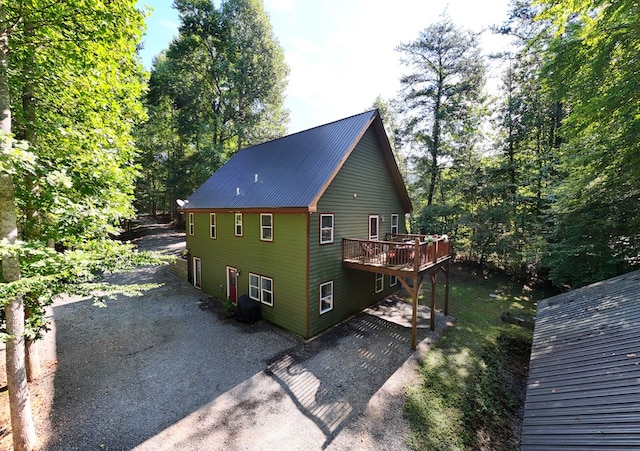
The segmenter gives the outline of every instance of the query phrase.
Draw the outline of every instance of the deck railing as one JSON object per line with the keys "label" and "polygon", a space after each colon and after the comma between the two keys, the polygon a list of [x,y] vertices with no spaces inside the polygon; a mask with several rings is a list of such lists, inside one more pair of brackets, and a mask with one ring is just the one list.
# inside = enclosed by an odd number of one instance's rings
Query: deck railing
{"label": "deck railing", "polygon": [[441,259],[450,255],[450,244],[447,236],[396,234],[386,234],[387,241],[375,241],[355,239],[343,239],[343,261],[372,266],[384,266],[402,270],[419,270],[436,263]]}

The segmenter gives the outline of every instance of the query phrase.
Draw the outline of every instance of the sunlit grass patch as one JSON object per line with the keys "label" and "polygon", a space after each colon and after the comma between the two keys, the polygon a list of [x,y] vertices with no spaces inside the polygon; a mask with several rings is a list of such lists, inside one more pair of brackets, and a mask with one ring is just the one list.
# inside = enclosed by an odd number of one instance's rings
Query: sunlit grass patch
{"label": "sunlit grass patch", "polygon": [[[501,313],[510,309],[517,309],[530,315],[535,313],[535,301],[543,295],[531,289],[526,289],[502,277],[475,278],[464,268],[452,267],[450,299],[450,314],[456,322],[426,355],[420,369],[422,385],[407,390],[407,401],[405,405],[405,417],[411,422],[412,432],[407,439],[408,446],[418,450],[517,449],[519,440],[516,417],[526,376],[532,333],[519,327],[502,323]],[[425,299],[430,299],[430,295],[425,294]],[[427,294],[431,287],[426,287]]]}

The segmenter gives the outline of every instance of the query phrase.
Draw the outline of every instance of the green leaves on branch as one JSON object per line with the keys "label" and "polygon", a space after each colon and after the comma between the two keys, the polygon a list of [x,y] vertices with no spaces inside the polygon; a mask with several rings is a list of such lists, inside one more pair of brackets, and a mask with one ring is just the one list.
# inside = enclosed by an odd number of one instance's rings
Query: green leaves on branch
{"label": "green leaves on branch", "polygon": [[33,173],[37,164],[37,155],[29,150],[29,143],[22,141],[16,141],[13,137],[6,134],[6,132],[0,131],[0,141],[5,142],[9,141],[9,145],[4,145],[0,146],[0,171],[14,176],[20,173]]}
{"label": "green leaves on branch", "polygon": [[173,4],[181,16],[180,36],[172,41],[168,49],[156,58],[151,72],[146,102],[150,120],[136,131],[137,144],[143,151],[139,161],[145,176],[140,179],[136,190],[140,208],[153,210],[153,205],[174,206],[176,198],[185,198],[240,148],[284,135],[288,114],[283,106],[288,68],[284,60],[284,53],[275,36],[261,0],[225,0],[217,8],[212,1],[190,0],[176,0]]}
{"label": "green leaves on branch", "polygon": [[11,162],[14,179],[22,239],[49,239],[58,242],[100,238],[113,232],[121,219],[133,217],[132,200],[134,179],[138,173],[132,163],[136,153],[131,135],[131,128],[145,118],[140,98],[144,87],[142,70],[136,51],[144,26],[143,16],[137,9],[135,0],[99,2],[87,7],[86,2],[78,0],[51,3],[36,0],[5,5],[6,22],[13,25],[9,31],[8,83],[13,121],[12,130],[15,140],[27,142],[34,159]]}
{"label": "green leaves on branch", "polygon": [[56,297],[62,294],[91,297],[96,302],[103,302],[104,298],[112,298],[117,294],[132,296],[139,296],[146,290],[160,286],[156,284],[112,284],[104,280],[103,275],[127,271],[142,265],[156,265],[165,263],[171,258],[156,253],[142,252],[135,250],[133,245],[120,243],[109,239],[89,241],[71,250],[59,252],[40,241],[20,242],[10,246],[6,240],[0,241],[0,254],[3,258],[9,254],[17,255],[21,263],[21,279],[8,283],[0,279],[0,297],[2,307],[21,295],[30,314],[26,327],[29,338],[39,338],[46,329],[46,322],[44,318],[44,309],[54,301]]}
{"label": "green leaves on branch", "polygon": [[577,286],[617,275],[640,265],[640,139],[640,59],[640,12],[637,1],[623,0],[615,2],[595,1],[539,1],[542,11],[539,17],[549,21],[549,40],[542,74],[549,87],[568,112],[562,123],[564,142],[560,149],[562,168],[566,176],[558,190],[554,210],[556,217],[553,240],[548,261],[554,282],[562,285]]}

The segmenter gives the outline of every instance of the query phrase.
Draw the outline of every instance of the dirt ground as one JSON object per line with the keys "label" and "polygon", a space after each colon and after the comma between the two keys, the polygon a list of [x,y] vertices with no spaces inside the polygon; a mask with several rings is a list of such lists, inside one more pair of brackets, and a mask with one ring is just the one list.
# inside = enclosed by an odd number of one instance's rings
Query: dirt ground
{"label": "dirt ground", "polygon": [[[405,386],[418,382],[416,365],[447,326],[447,317],[436,316],[436,331],[428,331],[429,311],[421,310],[418,351],[410,350],[409,305],[391,298],[307,342],[262,320],[250,326],[224,317],[221,304],[169,273],[167,267],[144,267],[112,278],[117,283],[157,282],[164,284],[138,298],[119,298],[98,309],[86,298],[57,299],[48,314],[52,329],[40,345],[44,375],[30,386],[32,407],[42,450],[167,450],[172,449],[293,450],[406,450],[404,439],[409,429],[402,416]],[[184,235],[162,222],[144,221],[132,241],[142,248],[177,253],[184,244]],[[0,357],[0,449],[11,449],[3,347]]]}

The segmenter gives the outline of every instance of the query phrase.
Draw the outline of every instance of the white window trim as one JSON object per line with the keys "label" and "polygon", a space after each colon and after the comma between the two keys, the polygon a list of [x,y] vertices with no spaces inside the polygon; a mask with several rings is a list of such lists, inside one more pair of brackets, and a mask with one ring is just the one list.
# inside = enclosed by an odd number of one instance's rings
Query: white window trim
{"label": "white window trim", "polygon": [[[243,214],[241,213],[235,213],[234,218],[234,234],[239,237],[243,236]],[[240,233],[238,233],[238,226],[240,227]],[[238,218],[240,218],[240,223],[238,224]]]}
{"label": "white window trim", "polygon": [[399,232],[399,215],[397,214],[391,214],[391,233],[394,234],[398,234]]}
{"label": "white window trim", "polygon": [[[368,231],[369,241],[378,241],[379,239],[380,227],[380,220],[379,215],[369,215],[368,218]],[[371,221],[373,218],[377,218],[376,219],[377,230],[375,235],[372,235],[371,225]]]}
{"label": "white window trim", "polygon": [[397,285],[398,281],[396,276],[390,275],[389,280],[389,286],[392,287]]}
{"label": "white window trim", "polygon": [[[260,278],[259,274],[249,273],[249,297],[254,300],[260,302],[260,292],[261,294],[260,285]],[[256,280],[257,284],[252,286],[251,281],[253,276]],[[256,296],[252,296],[252,288],[255,288],[256,293],[257,292]]]}
{"label": "white window trim", "polygon": [[[269,213],[261,213],[260,216],[260,240],[263,241],[272,242],[274,237],[274,235],[273,214]],[[269,227],[263,225],[263,217],[270,217],[270,226],[267,226]],[[268,229],[271,231],[270,238],[265,238],[265,234],[264,232]]]}
{"label": "white window trim", "polygon": [[375,293],[379,293],[383,291],[384,289],[384,274],[379,273],[375,273]]}
{"label": "white window trim", "polygon": [[[333,281],[329,281],[319,285],[319,311],[321,315],[332,310],[333,309],[334,291],[334,286]],[[327,285],[331,287],[330,295],[323,298],[322,291],[323,287]],[[324,309],[322,307],[324,301],[329,303],[329,307]]]}
{"label": "white window trim", "polygon": [[216,213],[210,213],[210,238],[212,239],[216,239],[217,237],[217,230],[216,217]]}
{"label": "white window trim", "polygon": [[194,235],[195,228],[194,219],[194,213],[190,212],[189,214],[188,212],[188,221],[189,235],[192,236]]}
{"label": "white window trim", "polygon": [[[273,288],[273,279],[268,277],[262,276],[260,278],[260,286],[261,284],[260,291],[260,301],[264,304],[269,306],[273,306],[274,301]],[[264,283],[265,279],[270,281],[271,288],[272,289],[268,290],[264,288]],[[264,293],[266,292],[270,294],[271,301],[269,302],[265,301],[264,297],[265,299]]]}
{"label": "white window trim", "polygon": [[[248,294],[251,299],[269,306],[274,306],[274,294],[273,289],[274,285],[273,278],[259,275],[254,273],[249,273],[249,280],[248,284],[249,288],[249,292]],[[265,279],[269,281],[271,286],[271,290],[268,290],[264,287],[265,283],[264,284]],[[265,301],[264,293],[269,293],[271,298],[271,302]],[[257,296],[252,296],[252,287],[257,291]],[[252,278],[256,279],[257,285],[251,284]]]}
{"label": "white window trim", "polygon": [[[334,242],[335,217],[335,215],[330,213],[320,214],[319,228],[320,244],[330,244]],[[323,218],[330,217],[331,219],[331,224],[330,230],[330,240],[323,240]]]}
{"label": "white window trim", "polygon": [[202,289],[202,263],[200,258],[198,257],[193,257],[193,286],[198,289]]}

